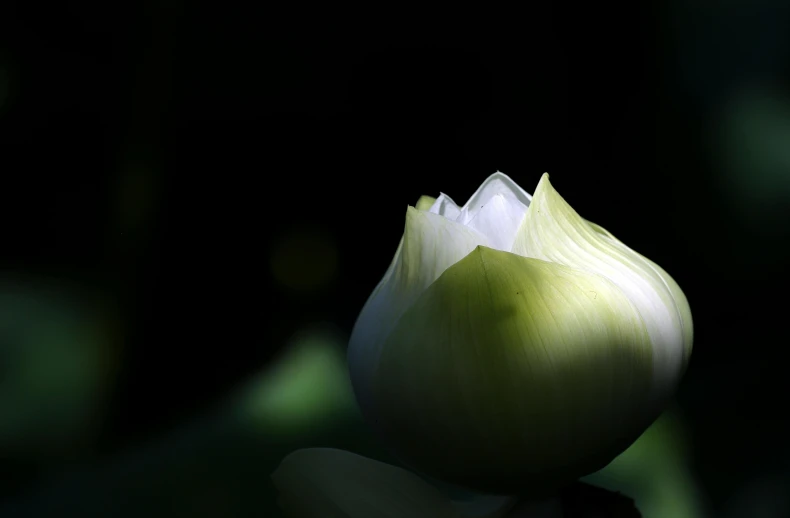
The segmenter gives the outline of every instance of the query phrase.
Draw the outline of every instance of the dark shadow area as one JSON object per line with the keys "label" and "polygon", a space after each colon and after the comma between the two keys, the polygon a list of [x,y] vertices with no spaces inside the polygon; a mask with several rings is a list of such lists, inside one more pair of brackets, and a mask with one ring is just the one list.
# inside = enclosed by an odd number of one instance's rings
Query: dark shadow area
{"label": "dark shadow area", "polygon": [[407,204],[444,192],[463,204],[487,176],[499,169],[531,193],[544,171],[574,209],[671,273],[690,300],[695,326],[694,354],[671,411],[623,456],[592,480],[635,501],[645,517],[780,518],[790,513],[790,424],[785,411],[786,303],[790,191],[790,8],[777,2],[718,4],[673,0],[658,7],[538,4],[522,14],[499,12],[493,31],[474,15],[433,25],[418,14],[401,24],[393,13],[317,13],[284,13],[267,7],[177,2],[72,3],[46,7],[9,0],[0,13],[0,516],[279,516],[268,477],[287,453],[307,446],[332,446],[397,463],[359,417],[346,376],[345,350],[355,319],[395,254]]}

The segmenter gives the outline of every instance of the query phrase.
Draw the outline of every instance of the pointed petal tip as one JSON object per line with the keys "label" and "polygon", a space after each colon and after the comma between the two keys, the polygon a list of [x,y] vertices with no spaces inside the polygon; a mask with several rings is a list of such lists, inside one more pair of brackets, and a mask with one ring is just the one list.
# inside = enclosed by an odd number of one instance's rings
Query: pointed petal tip
{"label": "pointed petal tip", "polygon": [[548,172],[544,172],[541,176],[535,191],[534,195],[537,196],[539,192],[543,189],[549,189],[553,190],[553,186],[551,184],[550,180],[550,176]]}
{"label": "pointed petal tip", "polygon": [[541,177],[537,186],[533,194],[533,202],[529,207],[528,212],[536,211],[540,212],[543,210],[570,210],[574,212],[572,208],[551,183],[549,173],[544,172]]}
{"label": "pointed petal tip", "polygon": [[477,245],[472,252],[472,253],[476,253],[481,255],[482,256],[483,254],[487,254],[494,251],[494,249],[484,245]]}
{"label": "pointed petal tip", "polygon": [[496,259],[497,254],[506,253],[510,253],[505,251],[504,251],[484,245],[478,245],[467,255],[476,257],[480,261],[484,263],[489,262]]}
{"label": "pointed petal tip", "polygon": [[433,205],[436,201],[436,198],[426,195],[422,195],[418,200],[415,205],[415,209],[421,210],[428,211]]}
{"label": "pointed petal tip", "polygon": [[498,178],[506,180],[515,183],[508,175],[504,173],[499,170],[497,170],[487,178],[483,183],[485,183]]}

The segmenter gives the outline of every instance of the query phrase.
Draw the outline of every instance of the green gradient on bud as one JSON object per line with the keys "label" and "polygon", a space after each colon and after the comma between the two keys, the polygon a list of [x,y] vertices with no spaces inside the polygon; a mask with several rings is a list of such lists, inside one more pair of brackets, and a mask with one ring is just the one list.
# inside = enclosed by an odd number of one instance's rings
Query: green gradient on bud
{"label": "green gradient on bud", "polygon": [[527,488],[570,481],[604,465],[638,436],[646,423],[629,423],[628,415],[638,410],[649,390],[652,367],[651,343],[638,312],[620,290],[604,277],[554,264],[478,246],[473,252],[442,274],[402,317],[386,341],[375,377],[379,424],[386,434],[386,440],[407,462],[440,479],[481,490],[518,492]]}
{"label": "green gradient on bud", "polygon": [[662,268],[624,245],[607,231],[579,216],[543,175],[533,196],[499,171],[487,179],[463,207],[442,193],[429,207],[426,198],[407,210],[404,235],[388,270],[364,306],[350,338],[348,357],[354,393],[365,418],[404,462],[432,478],[487,493],[540,495],[603,467],[624,450],[655,420],[671,397],[690,359],[694,331],[688,301],[675,281]]}
{"label": "green gradient on bud", "polygon": [[528,211],[518,231],[513,249],[515,253],[597,273],[611,280],[635,305],[644,321],[654,347],[652,384],[649,404],[655,412],[652,419],[657,417],[668,396],[672,394],[684,370],[691,348],[691,319],[687,303],[679,304],[667,280],[674,282],[664,271],[664,276],[651,263],[615,239],[602,227],[594,228],[579,216],[551,185],[545,173],[539,183]]}

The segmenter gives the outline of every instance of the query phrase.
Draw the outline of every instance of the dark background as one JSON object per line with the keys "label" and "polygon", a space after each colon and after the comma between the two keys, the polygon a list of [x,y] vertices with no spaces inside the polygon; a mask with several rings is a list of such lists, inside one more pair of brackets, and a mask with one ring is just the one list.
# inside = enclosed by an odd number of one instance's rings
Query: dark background
{"label": "dark background", "polygon": [[[179,2],[54,4],[4,3],[0,13],[0,255],[8,307],[28,317],[8,318],[0,356],[0,423],[34,423],[0,434],[0,496],[14,512],[46,515],[52,507],[95,516],[120,515],[106,507],[122,501],[143,513],[155,504],[171,516],[253,516],[269,503],[267,460],[303,443],[355,444],[349,431],[324,439],[243,442],[230,453],[228,425],[211,418],[235,392],[273,365],[296,333],[328,325],[341,344],[395,252],[407,204],[442,191],[462,204],[488,175],[500,169],[531,192],[543,172],[577,211],[665,268],[687,293],[695,319],[695,351],[677,400],[690,441],[688,457],[711,515],[764,516],[790,516],[790,456],[786,402],[787,203],[790,198],[790,8],[778,2],[675,2],[658,7],[598,5],[581,8],[540,3],[519,13],[499,13],[490,27],[468,12],[465,19],[390,12],[279,13],[262,8]],[[22,367],[45,373],[62,365],[34,338],[24,359],[13,344],[53,323],[36,302],[54,297],[57,314],[77,309],[75,318],[99,337],[90,352],[64,350],[90,373],[83,420],[60,436],[72,413],[45,421],[39,401],[10,382]],[[222,481],[228,486],[211,506],[193,503]],[[68,398],[69,382],[43,391]],[[136,468],[113,468],[142,457]]]}

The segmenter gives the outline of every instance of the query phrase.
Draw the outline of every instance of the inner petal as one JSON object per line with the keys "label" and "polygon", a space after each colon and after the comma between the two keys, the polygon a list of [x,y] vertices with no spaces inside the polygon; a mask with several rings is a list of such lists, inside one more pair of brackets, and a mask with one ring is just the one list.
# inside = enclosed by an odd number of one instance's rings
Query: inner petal
{"label": "inner petal", "polygon": [[473,195],[461,210],[461,213],[456,220],[463,224],[468,224],[494,195],[500,194],[513,196],[522,204],[528,207],[531,201],[532,196],[522,189],[518,184],[505,174],[498,171],[485,180],[478,190]]}
{"label": "inner petal", "polygon": [[527,211],[527,207],[515,195],[508,193],[497,193],[485,203],[467,225],[487,237],[492,248],[504,251],[511,251],[521,223]]}
{"label": "inner petal", "polygon": [[428,211],[432,213],[441,215],[455,221],[460,214],[461,210],[458,206],[450,197],[443,193],[442,192],[433,204]]}

